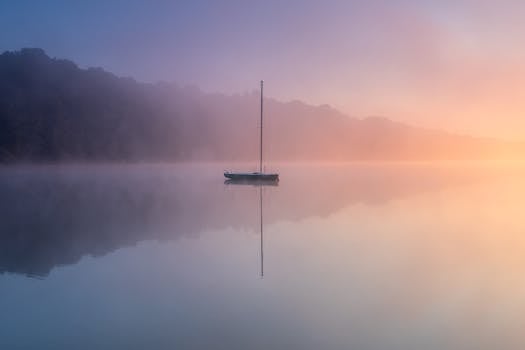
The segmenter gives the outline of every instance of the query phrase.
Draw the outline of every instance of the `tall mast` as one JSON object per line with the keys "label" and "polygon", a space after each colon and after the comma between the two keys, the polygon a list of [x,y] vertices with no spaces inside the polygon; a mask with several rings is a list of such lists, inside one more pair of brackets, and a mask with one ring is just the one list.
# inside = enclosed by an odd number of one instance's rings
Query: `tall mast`
{"label": "tall mast", "polygon": [[260,101],[260,157],[259,172],[262,173],[262,169],[263,151],[263,80],[261,80],[260,83],[261,100]]}

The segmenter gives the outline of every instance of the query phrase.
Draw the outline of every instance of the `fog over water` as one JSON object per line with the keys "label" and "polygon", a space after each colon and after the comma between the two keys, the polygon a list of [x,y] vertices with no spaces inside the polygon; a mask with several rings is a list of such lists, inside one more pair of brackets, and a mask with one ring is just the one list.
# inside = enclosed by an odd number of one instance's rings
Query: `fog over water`
{"label": "fog over water", "polygon": [[[222,176],[223,164],[170,164],[10,166],[0,168],[0,311],[0,347],[28,349],[141,349],[147,347],[159,349],[248,349],[349,349],[519,349],[525,340],[522,334],[525,285],[523,281],[525,221],[521,215],[525,186],[525,167],[518,164],[356,163],[352,164],[299,165],[274,164],[282,177],[278,186],[226,185]],[[261,278],[261,237],[264,254],[264,274]]]}

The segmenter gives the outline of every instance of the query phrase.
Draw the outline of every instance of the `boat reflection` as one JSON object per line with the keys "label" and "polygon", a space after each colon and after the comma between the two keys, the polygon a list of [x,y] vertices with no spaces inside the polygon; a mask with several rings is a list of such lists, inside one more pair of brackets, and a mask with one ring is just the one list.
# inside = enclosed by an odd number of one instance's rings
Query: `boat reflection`
{"label": "boat reflection", "polygon": [[232,179],[224,181],[226,185],[242,185],[240,186],[250,185],[258,188],[259,198],[259,224],[260,246],[260,277],[264,279],[264,231],[263,208],[263,197],[264,187],[268,186],[273,187],[278,187],[278,181],[268,180],[252,180],[248,181],[244,180],[230,180]]}
{"label": "boat reflection", "polygon": [[229,185],[244,185],[260,187],[267,186],[273,186],[275,187],[279,185],[279,181],[277,180],[271,180],[259,179],[255,180],[239,179],[229,179],[224,181],[224,184]]}

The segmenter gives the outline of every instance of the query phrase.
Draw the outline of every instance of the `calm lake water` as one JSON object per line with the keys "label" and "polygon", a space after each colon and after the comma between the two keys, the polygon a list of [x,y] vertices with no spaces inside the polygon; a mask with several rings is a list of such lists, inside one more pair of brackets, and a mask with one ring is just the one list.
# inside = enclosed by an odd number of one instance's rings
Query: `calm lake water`
{"label": "calm lake water", "polygon": [[523,349],[525,345],[525,238],[525,171],[520,166],[419,164],[358,164],[350,165],[277,165],[282,177],[278,186],[225,185],[222,176],[223,165],[119,165],[21,166],[0,168],[0,349],[426,349]]}

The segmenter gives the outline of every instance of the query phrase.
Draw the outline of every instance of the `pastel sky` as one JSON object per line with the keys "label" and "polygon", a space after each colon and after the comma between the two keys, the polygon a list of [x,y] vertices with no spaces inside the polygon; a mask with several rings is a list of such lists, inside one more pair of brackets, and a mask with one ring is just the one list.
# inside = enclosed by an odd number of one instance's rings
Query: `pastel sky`
{"label": "pastel sky", "polygon": [[193,84],[208,92],[241,93],[256,89],[258,80],[265,79],[268,95],[284,101],[297,99],[313,104],[329,104],[351,116],[362,117],[378,115],[424,127],[438,128],[472,134],[525,139],[525,2],[517,0],[345,0],[266,0],[262,1],[232,0],[152,1],[121,0],[58,1],[1,0],[0,5],[0,50],[15,50],[24,47],[42,47],[50,56],[71,59],[83,67],[100,66],[119,75],[130,76],[142,81],[173,81],[182,85]]}

